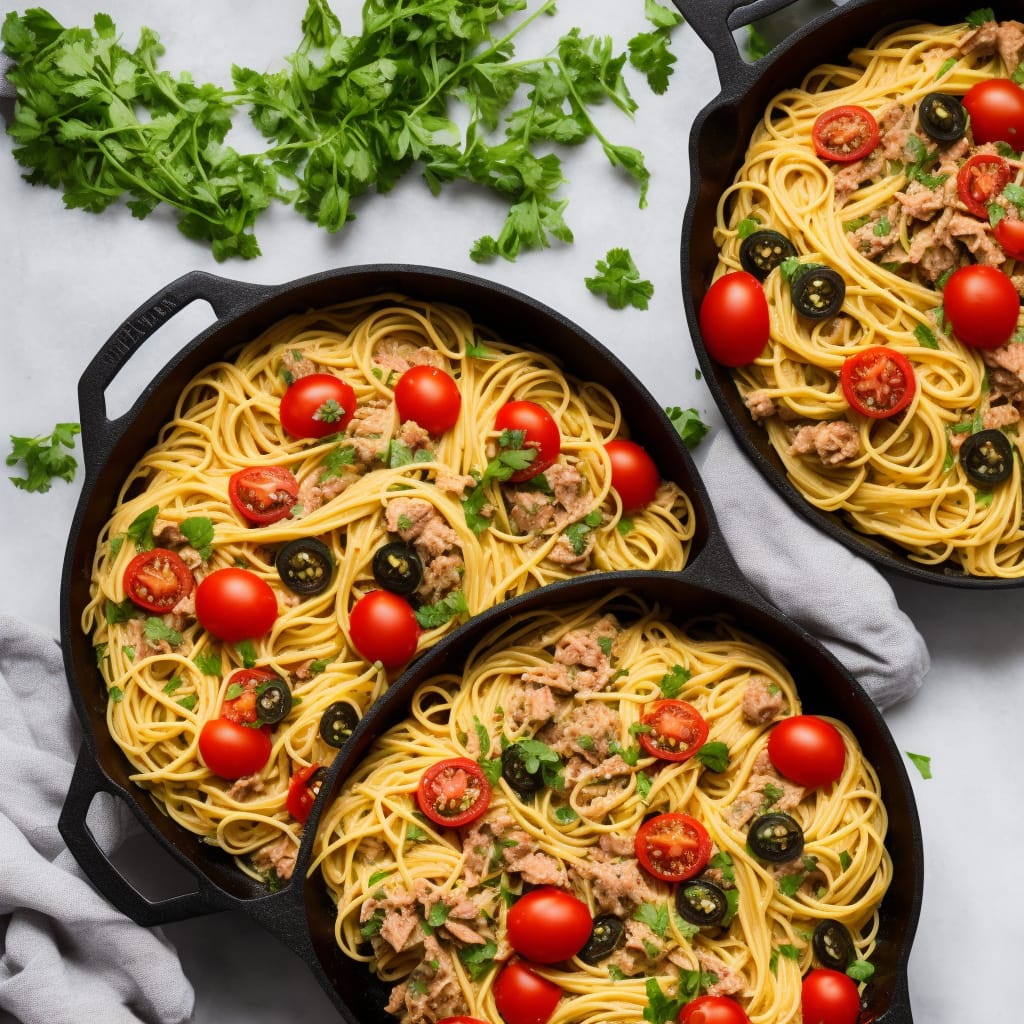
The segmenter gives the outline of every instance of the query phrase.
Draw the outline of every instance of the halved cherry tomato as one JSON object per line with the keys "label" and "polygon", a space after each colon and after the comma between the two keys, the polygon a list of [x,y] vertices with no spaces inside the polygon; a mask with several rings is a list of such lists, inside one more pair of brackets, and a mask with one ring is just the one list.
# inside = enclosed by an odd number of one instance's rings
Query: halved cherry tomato
{"label": "halved cherry tomato", "polygon": [[286,802],[286,808],[289,814],[297,821],[301,823],[305,822],[315,802],[320,779],[320,765],[315,762],[307,766],[303,766],[293,773],[289,786]]}
{"label": "halved cherry tomato", "polygon": [[879,141],[879,128],[874,116],[865,108],[855,105],[842,105],[823,112],[816,120],[812,128],[812,139],[816,153],[822,158],[838,162],[847,163],[861,159],[873,151]]}
{"label": "halved cherry tomato", "polygon": [[661,481],[661,475],[654,461],[641,445],[626,439],[615,439],[604,445],[611,463],[611,486],[618,494],[624,511],[628,512],[644,508],[653,500]]}
{"label": "halved cherry tomato", "polygon": [[201,625],[224,642],[233,643],[262,636],[270,630],[277,617],[277,598],[272,588],[260,577],[248,570],[236,567],[228,567],[214,571],[200,581],[195,593],[195,612]]}
{"label": "halved cherry tomato", "polygon": [[1006,142],[1018,151],[1024,146],[1024,90],[1010,79],[994,78],[980,81],[967,90],[962,102],[970,116],[972,133],[976,144]]}
{"label": "halved cherry tomato", "polygon": [[961,167],[957,176],[958,193],[961,200],[972,214],[988,220],[988,206],[1003,189],[1012,177],[1008,162],[999,155],[978,153],[968,159]]}
{"label": "halved cherry tomato", "polygon": [[450,429],[457,421],[461,405],[461,395],[455,379],[444,370],[434,366],[425,364],[413,366],[403,372],[393,390],[399,416],[402,422],[412,420],[431,434],[438,435]]}
{"label": "halved cherry tomato", "polygon": [[996,348],[1008,342],[1016,329],[1020,312],[1020,299],[1010,278],[998,268],[982,264],[975,264],[959,268],[950,275],[943,289],[943,305],[944,315],[960,342],[976,348]]}
{"label": "halved cherry tomato", "polygon": [[159,613],[169,612],[184,598],[191,594],[195,584],[192,572],[175,552],[160,547],[136,555],[129,563],[122,578],[126,594],[135,604],[147,610]]}
{"label": "halved cherry tomato", "polygon": [[802,1020],[807,1024],[856,1024],[860,1014],[860,995],[856,984],[846,973],[826,968],[816,968],[803,979],[801,997]]}
{"label": "halved cherry tomato", "polygon": [[784,776],[806,787],[822,786],[838,780],[844,770],[846,750],[842,735],[836,727],[824,719],[813,715],[799,715],[781,720],[772,729],[766,746],[771,764]]}
{"label": "halved cherry tomato", "polygon": [[474,820],[484,813],[491,800],[491,787],[478,763],[468,758],[450,758],[435,763],[424,771],[417,790],[417,802],[422,812],[435,823],[450,827],[458,827]]}
{"label": "halved cherry tomato", "polygon": [[588,905],[567,891],[546,884],[523,894],[508,910],[506,924],[509,943],[517,953],[536,963],[552,964],[567,960],[576,955],[587,943],[594,924]]}
{"label": "halved cherry tomato", "polygon": [[677,1018],[678,1024],[750,1024],[749,1018],[743,1009],[734,999],[723,996],[702,995],[694,999],[683,1006]]}
{"label": "halved cherry tomato", "polygon": [[273,523],[289,516],[298,496],[298,483],[294,475],[286,468],[277,466],[249,467],[238,471],[230,477],[228,487],[229,498],[236,509],[249,522],[261,525]]}
{"label": "halved cherry tomato", "polygon": [[319,438],[342,431],[347,427],[355,412],[357,403],[354,390],[349,384],[332,374],[320,373],[300,377],[288,387],[281,400],[279,413],[281,424],[286,432],[295,438]]}
{"label": "halved cherry tomato", "polygon": [[492,990],[496,1007],[506,1024],[546,1024],[553,1014],[562,996],[562,990],[553,982],[539,975],[521,960],[513,959],[502,968],[495,979]]}
{"label": "halved cherry tomato", "polygon": [[494,426],[497,431],[522,431],[524,436],[520,447],[525,449],[534,448],[538,454],[527,467],[512,474],[509,479],[514,483],[534,478],[555,463],[561,449],[561,437],[558,426],[551,414],[538,404],[524,400],[506,403],[498,412]]}
{"label": "halved cherry tomato", "polygon": [[230,780],[235,780],[259,771],[269,759],[272,748],[271,740],[267,732],[262,729],[249,727],[222,717],[205,722],[198,738],[198,749],[203,761],[209,770],[220,777]]}
{"label": "halved cherry tomato", "polygon": [[258,720],[257,695],[260,686],[273,680],[279,680],[279,676],[268,668],[244,668],[236,671],[229,677],[224,700],[221,707],[221,716],[241,724],[254,724]]}
{"label": "halved cherry tomato", "polygon": [[673,812],[660,814],[644,822],[636,834],[634,843],[635,853],[642,866],[655,877],[667,881],[683,881],[700,873],[706,865],[711,853],[711,841],[707,830],[697,819],[687,815]]}
{"label": "halved cherry tomato", "polygon": [[642,715],[641,723],[646,730],[639,733],[638,738],[641,745],[649,754],[666,760],[680,762],[691,758],[706,741],[709,733],[709,725],[695,706],[686,701],[675,699],[655,700]]}
{"label": "halved cherry tomato", "polygon": [[913,399],[916,389],[916,379],[912,365],[902,353],[884,346],[874,346],[848,356],[840,369],[840,381],[844,396],[851,407],[858,413],[876,419],[890,417],[906,408]]}
{"label": "halved cherry tomato", "polygon": [[351,642],[361,656],[371,662],[380,662],[386,669],[395,669],[407,663],[416,651],[420,629],[411,605],[402,597],[387,590],[373,590],[360,598],[352,608],[349,618],[349,630]]}
{"label": "halved cherry tomato", "polygon": [[708,354],[717,362],[728,367],[736,367],[750,363],[761,355],[769,339],[770,329],[770,314],[762,285],[755,276],[744,270],[723,274],[713,282],[702,300],[699,316],[701,338]]}
{"label": "halved cherry tomato", "polygon": [[1020,261],[1024,261],[1024,219],[1004,217],[999,220],[994,229],[994,236],[1008,257]]}

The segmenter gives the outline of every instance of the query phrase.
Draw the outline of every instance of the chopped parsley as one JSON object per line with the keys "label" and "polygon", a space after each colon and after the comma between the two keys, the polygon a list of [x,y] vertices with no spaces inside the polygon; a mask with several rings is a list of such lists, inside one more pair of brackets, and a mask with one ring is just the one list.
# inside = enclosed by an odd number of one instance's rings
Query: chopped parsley
{"label": "chopped parsley", "polygon": [[654,287],[650,281],[642,278],[628,249],[617,247],[609,250],[603,260],[599,259],[596,264],[597,275],[585,278],[586,287],[596,295],[603,296],[612,309],[622,309],[629,305],[641,310],[646,310],[653,295]]}

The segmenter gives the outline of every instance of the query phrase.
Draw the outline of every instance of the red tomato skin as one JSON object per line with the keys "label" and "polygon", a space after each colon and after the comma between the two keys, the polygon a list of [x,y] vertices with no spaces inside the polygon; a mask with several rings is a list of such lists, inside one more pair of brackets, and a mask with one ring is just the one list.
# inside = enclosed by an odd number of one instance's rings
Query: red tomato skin
{"label": "red tomato skin", "polygon": [[535,963],[552,964],[567,960],[576,955],[588,941],[593,925],[593,920],[587,905],[572,894],[552,886],[543,886],[526,893],[516,901],[508,911],[506,921],[509,941],[513,949],[522,956]]}
{"label": "red tomato skin", "polygon": [[677,1018],[678,1024],[750,1024],[748,1016],[740,1005],[733,999],[722,996],[703,995],[696,998],[683,1006]]}
{"label": "red tomato skin", "polygon": [[784,776],[801,785],[812,788],[829,784],[839,779],[845,766],[846,750],[842,735],[832,723],[814,715],[797,715],[779,721],[770,732],[767,746],[769,758],[774,767]]}
{"label": "red tomato skin", "polygon": [[267,763],[273,746],[266,732],[220,717],[206,722],[201,730],[198,741],[199,752],[208,769],[216,775],[227,780],[234,780],[257,772]]}
{"label": "red tomato skin", "polygon": [[309,765],[301,767],[293,773],[289,786],[286,801],[286,808],[289,814],[298,822],[305,823],[315,802],[316,794],[310,783],[321,766],[315,762]]}
{"label": "red tomato skin", "polygon": [[641,720],[643,724],[656,726],[661,716],[666,716],[670,723],[673,713],[693,731],[690,741],[684,748],[674,750],[666,749],[657,743],[656,736],[648,732],[639,732],[638,739],[640,744],[649,755],[668,761],[681,762],[690,759],[706,741],[709,734],[709,726],[697,708],[687,702],[677,699],[655,700],[646,707]]}
{"label": "red tomato skin", "polygon": [[[844,362],[840,372],[841,387],[848,404],[860,414],[877,419],[893,416],[905,409],[912,401],[916,391],[916,376],[909,360],[901,353],[885,346],[874,346],[852,354]],[[897,369],[905,381],[904,390],[887,405],[874,407],[867,404],[858,392],[858,376],[862,368],[872,369],[880,361],[886,361],[888,365]]]}
{"label": "red tomato skin", "polygon": [[807,975],[802,983],[801,1004],[803,1024],[857,1024],[860,1011],[860,998],[856,983],[848,976],[842,972],[826,968],[816,968]]}
{"label": "red tomato skin", "polygon": [[[711,839],[703,825],[696,819],[691,816],[673,812],[668,812],[649,819],[639,827],[634,840],[634,853],[646,871],[655,877],[665,881],[684,881],[700,873],[706,865],[711,853]],[[689,864],[681,871],[677,872],[665,870],[655,863],[648,851],[647,841],[649,836],[660,834],[670,834],[669,828],[677,829],[692,837],[695,848]]]}
{"label": "red tomato skin", "polygon": [[506,403],[498,412],[494,424],[496,431],[521,430],[525,432],[524,447],[532,446],[537,448],[537,455],[529,466],[512,474],[508,480],[512,482],[522,482],[541,474],[555,462],[561,450],[561,435],[557,424],[549,412],[541,406],[532,402],[523,400]]}
{"label": "red tomato skin", "polygon": [[506,964],[500,971],[493,984],[492,991],[497,1009],[506,1024],[546,1024],[554,1012],[562,995],[561,989],[551,981],[537,974],[521,960],[515,959]]}
{"label": "red tomato skin", "polygon": [[[877,123],[873,115],[863,107],[855,105],[843,105],[823,112],[816,120],[812,128],[812,138],[817,156],[836,162],[849,163],[861,159],[874,150],[878,143],[880,136]],[[841,122],[856,124],[860,140],[856,145],[845,148],[845,142],[832,138],[829,133],[842,132]],[[842,147],[836,145],[837,140],[842,142]]]}
{"label": "red tomato skin", "polygon": [[170,612],[180,600],[192,593],[195,583],[192,573],[175,552],[161,548],[153,548],[148,551],[137,554],[129,563],[123,575],[123,583],[126,593],[133,603],[147,610],[157,613]]}
{"label": "red tomato skin", "polygon": [[[342,431],[347,427],[355,412],[357,403],[355,393],[351,386],[332,374],[320,373],[300,377],[287,388],[281,400],[279,414],[282,426],[289,435],[296,438],[320,438]],[[320,419],[317,412],[329,401],[336,402],[340,408],[336,419]]]}
{"label": "red tomato skin", "polygon": [[443,369],[426,364],[413,366],[402,373],[394,389],[394,395],[401,422],[412,420],[433,435],[439,435],[452,428],[457,421],[461,406],[461,395],[455,379]]}
{"label": "red tomato skin", "polygon": [[736,271],[720,276],[709,288],[701,304],[699,315],[700,334],[706,351],[716,362],[729,367],[737,367],[751,363],[761,355],[769,339],[770,331],[770,314],[763,287],[756,277],[746,271]]}
{"label": "red tomato skin", "polygon": [[1016,329],[1020,310],[1020,299],[1009,277],[996,267],[980,264],[960,267],[950,275],[943,290],[943,304],[944,314],[958,339],[968,346],[984,349],[997,348],[1008,342]]}
{"label": "red tomato skin", "polygon": [[420,631],[413,609],[404,598],[382,589],[368,592],[356,602],[349,615],[349,632],[351,641],[357,652],[369,662],[380,662],[387,670],[399,668],[411,659],[417,648]]}
{"label": "red tomato skin", "polygon": [[1007,143],[1017,150],[1024,148],[1024,90],[1010,79],[994,78],[981,81],[971,87],[964,96],[962,102],[969,115],[974,142],[978,145],[1002,141]]}
{"label": "red tomato skin", "polygon": [[248,570],[235,567],[227,567],[213,572],[200,581],[195,594],[196,615],[201,625],[221,640],[230,643],[261,637],[271,629],[278,615],[277,599],[273,589],[261,578]]}
{"label": "red tomato skin", "polygon": [[975,154],[962,165],[957,175],[958,195],[970,212],[979,218],[988,219],[987,205],[1001,192],[1010,179],[1011,175],[1009,165],[1002,157],[992,154]]}
{"label": "red tomato skin", "polygon": [[243,669],[234,672],[228,679],[227,692],[234,686],[242,686],[243,692],[237,697],[224,700],[221,707],[221,716],[242,724],[255,723],[258,716],[256,706],[256,691],[260,684],[267,681],[280,678],[274,671],[264,668]]}
{"label": "red tomato skin", "polygon": [[467,1016],[453,1016],[439,1020],[436,1024],[489,1024],[489,1022]]}
{"label": "red tomato skin", "polygon": [[[291,509],[298,497],[298,482],[292,473],[284,467],[270,466],[266,467],[248,467],[233,474],[229,480],[228,491],[230,500],[238,512],[248,521],[257,525],[268,525],[291,515]],[[262,510],[246,499],[247,491],[268,496],[278,496],[279,505]]]}
{"label": "red tomato skin", "polygon": [[618,493],[624,512],[637,511],[647,506],[654,498],[661,481],[661,475],[654,461],[641,445],[626,439],[615,439],[604,445],[611,463],[611,486]]}
{"label": "red tomato skin", "polygon": [[1010,219],[1005,217],[997,223],[994,229],[994,236],[1008,257],[1020,261],[1024,261],[1024,220],[1018,219]]}
{"label": "red tomato skin", "polygon": [[[446,827],[457,827],[474,821],[482,815],[489,805],[492,794],[491,787],[478,763],[468,758],[459,757],[447,759],[437,762],[424,771],[417,789],[416,797],[419,808],[431,821]],[[468,808],[458,815],[446,815],[438,811],[433,804],[437,794],[433,788],[434,780],[448,769],[461,769],[466,775],[477,783],[480,793],[476,801]]]}

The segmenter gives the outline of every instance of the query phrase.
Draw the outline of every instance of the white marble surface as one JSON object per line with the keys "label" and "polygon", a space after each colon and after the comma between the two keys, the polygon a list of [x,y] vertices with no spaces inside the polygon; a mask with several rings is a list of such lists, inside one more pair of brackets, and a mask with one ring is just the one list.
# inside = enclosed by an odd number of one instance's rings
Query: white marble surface
{"label": "white marble surface", "polygon": [[[611,108],[601,112],[601,125],[614,140],[643,150],[652,173],[649,209],[639,210],[633,185],[616,174],[593,145],[566,155],[568,215],[576,243],[479,268],[468,259],[469,244],[482,233],[497,233],[503,213],[484,196],[461,188],[434,200],[416,175],[402,182],[391,195],[358,203],[358,220],[331,238],[283,206],[264,218],[257,231],[265,254],[255,261],[216,264],[204,248],[187,240],[158,215],[141,224],[119,209],[97,216],[64,210],[58,193],[21,182],[8,137],[0,138],[0,304],[4,361],[0,382],[0,438],[48,433],[56,422],[78,419],[76,383],[88,360],[127,314],[166,283],[195,268],[254,282],[278,283],[337,266],[378,262],[409,262],[443,266],[501,281],[558,308],[614,349],[639,374],[661,403],[697,407],[716,430],[721,421],[696,371],[683,316],[678,273],[680,228],[688,188],[687,145],[690,120],[719,88],[711,56],[692,32],[682,29],[674,38],[679,68],[666,95],[657,98],[637,76],[629,78],[641,107],[633,123]],[[1018,728],[1024,711],[1024,655],[1017,632],[1024,610],[1024,592],[968,592],[893,579],[898,598],[928,641],[934,665],[919,695],[885,715],[900,749],[931,755],[934,778],[926,782],[910,769],[923,827],[926,862],[924,906],[909,968],[914,1017],[921,1024],[950,1024],[1004,1017],[1011,1001],[1006,969],[1016,969],[1024,939],[1024,882],[1017,868],[1024,838],[1017,780],[1024,768]],[[304,965],[271,937],[236,914],[168,927],[197,991],[196,1024],[338,1019]],[[297,40],[304,0],[177,0],[108,0],[104,5],[131,46],[142,24],[156,28],[168,48],[161,66],[227,85],[230,63],[272,67]],[[59,575],[79,485],[58,483],[48,495],[26,494],[0,480],[0,610],[57,632],[59,617]],[[640,0],[563,0],[557,19],[545,19],[519,44],[521,53],[537,52],[574,24],[612,36],[620,46],[645,26]],[[656,289],[649,311],[612,311],[584,288],[583,279],[612,245],[626,245]],[[209,312],[191,306],[146,345],[107,393],[113,407],[123,407],[178,345],[207,325]],[[64,24],[87,23],[96,7],[82,0],[53,0],[47,5]],[[355,2],[335,3],[347,31],[355,32],[359,7]]]}

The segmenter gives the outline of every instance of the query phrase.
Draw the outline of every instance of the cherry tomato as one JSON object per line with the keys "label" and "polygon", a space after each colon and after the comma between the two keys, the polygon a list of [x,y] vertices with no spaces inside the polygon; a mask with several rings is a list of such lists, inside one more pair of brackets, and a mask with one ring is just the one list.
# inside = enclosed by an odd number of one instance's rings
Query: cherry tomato
{"label": "cherry tomato", "polygon": [[992,266],[978,264],[960,267],[950,275],[943,290],[944,315],[960,342],[976,348],[995,348],[1007,343],[1016,329],[1020,310],[1020,301],[1013,284],[1006,274]]}
{"label": "cherry tomato", "polygon": [[632,441],[624,439],[614,439],[605,445],[611,464],[611,486],[618,493],[624,512],[635,511],[648,505],[654,498],[662,476],[653,460],[643,447]]}
{"label": "cherry tomato", "polygon": [[506,1024],[546,1024],[554,1012],[561,998],[562,992],[556,984],[534,972],[522,960],[514,959],[503,967],[495,979],[492,990],[497,1009]]}
{"label": "cherry tomato", "polygon": [[403,372],[394,389],[394,395],[401,422],[412,420],[433,435],[441,434],[456,424],[461,406],[461,395],[456,382],[451,375],[442,369],[429,365],[416,365]]}
{"label": "cherry tomato", "polygon": [[761,283],[751,274],[745,271],[737,271],[720,276],[709,288],[701,304],[699,315],[700,333],[706,350],[713,359],[726,366],[736,367],[750,363],[761,355],[769,339],[770,319],[768,306]]}
{"label": "cherry tomato", "polygon": [[489,1024],[489,1022],[467,1016],[453,1016],[439,1020],[436,1024]]}
{"label": "cherry tomato", "polygon": [[422,812],[435,823],[450,827],[458,827],[473,821],[483,814],[490,802],[492,792],[491,787],[479,764],[469,758],[449,758],[435,763],[425,770],[420,780],[416,795],[418,804]]}
{"label": "cherry tomato", "polygon": [[192,572],[176,553],[161,547],[137,554],[129,563],[124,574],[123,583],[126,594],[135,604],[147,610],[159,613],[169,612],[184,598],[191,594],[195,584]]}
{"label": "cherry tomato", "polygon": [[1017,218],[1002,217],[994,228],[994,236],[1008,257],[1020,261],[1024,261],[1024,220]]}
{"label": "cherry tomato", "polygon": [[268,466],[264,467],[248,467],[233,474],[229,479],[228,490],[230,500],[239,513],[250,522],[261,525],[274,523],[290,515],[298,496],[298,483],[294,475],[284,467]]}
{"label": "cherry tomato", "polygon": [[963,105],[969,113],[972,133],[976,144],[1004,141],[1018,151],[1024,146],[1024,90],[1009,79],[994,78],[981,81],[972,86],[963,97]]}
{"label": "cherry tomato", "polygon": [[361,656],[371,662],[379,662],[387,669],[397,668],[407,663],[416,651],[420,630],[413,610],[405,598],[383,589],[369,592],[358,600],[350,612],[349,629],[351,642]]}
{"label": "cherry tomato", "polygon": [[270,630],[277,617],[277,598],[272,588],[260,577],[251,571],[235,567],[229,567],[214,571],[200,581],[195,594],[196,616],[203,627],[223,641],[231,643],[262,636]]}
{"label": "cherry tomato", "polygon": [[874,346],[847,357],[840,370],[840,383],[847,402],[858,413],[873,418],[887,418],[905,409],[913,399],[916,389],[916,379],[911,363],[902,353],[884,346]]}
{"label": "cherry tomato", "polygon": [[988,206],[1003,189],[1011,178],[1010,167],[1006,160],[995,154],[978,153],[969,158],[961,167],[957,176],[958,193],[961,200],[972,214],[981,218],[988,219]]}
{"label": "cherry tomato", "polygon": [[357,404],[354,390],[349,384],[332,374],[321,373],[308,375],[298,379],[288,387],[281,401],[279,413],[282,426],[289,435],[298,438],[318,438],[343,431],[353,417]]}
{"label": "cherry tomato", "polygon": [[222,778],[233,780],[258,772],[266,763],[270,756],[272,745],[269,735],[264,730],[243,725],[226,718],[222,717],[205,722],[198,739],[199,754],[210,771]]}
{"label": "cherry tomato", "polygon": [[514,483],[530,479],[540,474],[555,462],[561,450],[561,438],[558,426],[551,414],[538,404],[528,401],[514,401],[505,404],[499,411],[495,420],[495,429],[501,431],[521,431],[525,434],[520,448],[536,448],[537,454],[529,466],[512,474],[509,479]]}
{"label": "cherry tomato", "polygon": [[677,1018],[678,1024],[750,1024],[748,1016],[735,1000],[722,996],[703,995],[696,998],[683,1006]]}
{"label": "cherry tomato", "polygon": [[799,715],[781,720],[772,729],[767,743],[768,754],[772,764],[782,775],[806,787],[815,787],[835,782],[841,775],[846,761],[846,749],[842,735],[836,727],[822,718],[811,715]]}
{"label": "cherry tomato", "polygon": [[856,983],[846,974],[833,969],[818,968],[811,971],[802,982],[801,1003],[803,1024],[856,1024],[860,1013],[860,997]]}
{"label": "cherry tomato", "polygon": [[686,701],[675,699],[653,701],[641,717],[641,724],[647,729],[638,734],[639,743],[651,755],[666,760],[680,762],[691,758],[706,741],[709,733],[709,726],[697,708]]}
{"label": "cherry tomato", "polygon": [[301,823],[305,822],[315,802],[320,780],[320,766],[317,762],[307,766],[303,766],[293,773],[289,786],[286,801],[286,808],[289,814],[297,821]]}
{"label": "cherry tomato", "polygon": [[880,135],[877,123],[873,115],[863,107],[852,105],[842,105],[823,112],[816,120],[812,128],[812,139],[816,153],[822,158],[838,162],[849,163],[867,156],[878,144]]}
{"label": "cherry tomato", "polygon": [[257,700],[257,692],[260,685],[279,678],[273,671],[265,668],[243,669],[236,670],[229,678],[226,693],[221,709],[221,716],[240,724],[256,723],[258,717]]}
{"label": "cherry tomato", "polygon": [[696,819],[688,815],[677,813],[664,813],[649,819],[640,826],[634,841],[635,853],[642,866],[653,876],[666,881],[683,881],[700,873],[706,865],[711,853],[711,840],[704,826]]}
{"label": "cherry tomato", "polygon": [[586,945],[593,927],[593,920],[587,905],[572,894],[552,886],[543,886],[526,893],[517,900],[508,911],[506,921],[509,942],[515,951],[535,963],[552,964],[567,960],[576,955]]}

